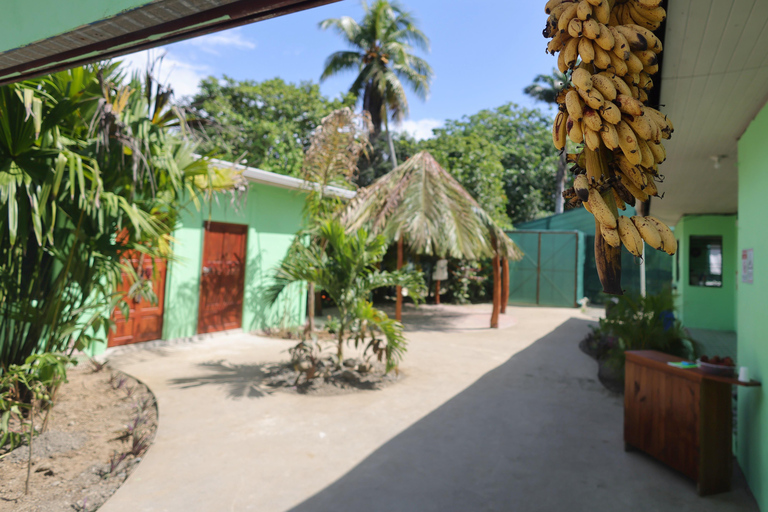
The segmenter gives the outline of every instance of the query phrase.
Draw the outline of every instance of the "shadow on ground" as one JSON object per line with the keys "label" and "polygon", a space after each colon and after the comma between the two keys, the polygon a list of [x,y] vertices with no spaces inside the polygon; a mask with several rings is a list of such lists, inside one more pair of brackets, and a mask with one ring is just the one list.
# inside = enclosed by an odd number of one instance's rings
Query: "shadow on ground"
{"label": "shadow on ground", "polygon": [[624,453],[622,437],[623,409],[621,399],[605,390],[596,378],[597,367],[594,361],[578,350],[578,343],[593,322],[572,318],[518,354],[372,453],[343,477],[294,508],[290,512],[354,511],[380,512],[559,511],[663,511],[758,510],[741,477],[735,480],[733,492],[704,499],[697,497],[694,482],[639,453]]}

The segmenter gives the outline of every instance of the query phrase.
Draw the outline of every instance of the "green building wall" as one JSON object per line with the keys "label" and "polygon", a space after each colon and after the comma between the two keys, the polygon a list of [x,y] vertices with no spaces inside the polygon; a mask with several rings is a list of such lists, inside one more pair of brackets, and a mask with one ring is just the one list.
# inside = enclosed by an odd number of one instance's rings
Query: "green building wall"
{"label": "green building wall", "polygon": [[[295,285],[284,291],[274,306],[266,306],[262,298],[265,288],[271,284],[273,272],[285,255],[297,232],[302,227],[304,200],[304,193],[272,186],[252,183],[243,203],[232,205],[229,195],[221,194],[199,211],[191,204],[182,216],[181,224],[174,233],[174,252],[176,260],[168,263],[166,278],[162,340],[192,337],[197,333],[200,282],[204,237],[204,221],[212,221],[248,225],[242,323],[242,330],[249,332],[269,327],[289,327],[303,324],[306,314],[306,287]],[[106,350],[106,341],[92,345],[91,355],[98,355]]]}
{"label": "green building wall", "polygon": [[[767,209],[764,194],[768,189],[768,145],[765,140],[768,133],[768,107],[764,107],[741,138],[738,145],[738,245],[733,257],[740,259],[743,250],[752,248],[754,261],[752,284],[741,282],[741,263],[738,268],[737,303],[736,321],[738,336],[738,364],[749,368],[750,376],[767,384],[765,378],[768,374],[768,230],[766,226]],[[768,408],[765,403],[765,388],[738,388],[738,401],[737,456],[752,491],[762,510],[768,510]]]}
{"label": "green building wall", "polygon": [[[674,232],[678,242],[678,250],[675,257],[674,274],[674,281],[677,294],[677,310],[684,327],[728,331],[736,331],[737,236],[735,215],[689,215],[684,217],[676,224]],[[691,286],[689,281],[690,253],[690,236],[723,236],[723,266],[722,287]]]}

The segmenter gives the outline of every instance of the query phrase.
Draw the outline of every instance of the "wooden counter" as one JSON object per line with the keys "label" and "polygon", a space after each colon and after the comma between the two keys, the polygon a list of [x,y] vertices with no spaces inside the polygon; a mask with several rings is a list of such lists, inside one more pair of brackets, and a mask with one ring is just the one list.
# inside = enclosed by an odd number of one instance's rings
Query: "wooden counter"
{"label": "wooden counter", "polygon": [[760,386],[758,382],[743,383],[734,378],[720,377],[707,374],[698,369],[679,369],[666,363],[684,361],[684,359],[655,351],[627,351],[625,370],[625,401],[624,440],[627,449],[638,448],[695,480],[700,495],[730,491],[732,470],[732,408],[731,385]]}

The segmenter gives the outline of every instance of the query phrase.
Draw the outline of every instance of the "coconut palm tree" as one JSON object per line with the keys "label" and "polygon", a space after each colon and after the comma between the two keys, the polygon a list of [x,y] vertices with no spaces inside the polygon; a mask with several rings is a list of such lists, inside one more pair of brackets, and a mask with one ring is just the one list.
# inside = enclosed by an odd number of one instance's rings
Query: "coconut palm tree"
{"label": "coconut palm tree", "polygon": [[369,112],[374,126],[374,138],[381,132],[382,122],[387,133],[393,166],[397,166],[396,157],[388,124],[389,117],[399,122],[408,115],[409,107],[404,85],[408,85],[419,98],[427,99],[433,72],[428,63],[413,53],[414,48],[429,51],[429,39],[417,26],[412,14],[404,10],[398,2],[386,0],[376,0],[370,5],[364,0],[363,5],[365,13],[360,23],[349,17],[326,19],[319,24],[322,29],[334,29],[352,49],[333,53],[327,58],[321,81],[345,71],[355,70],[357,75],[349,90],[358,98],[362,97],[362,109]]}
{"label": "coconut palm tree", "polygon": [[[552,74],[548,75],[539,74],[535,77],[532,84],[523,89],[525,93],[537,100],[552,105],[556,104],[556,99],[558,95],[566,85],[568,81],[567,77],[557,69],[553,69]],[[559,214],[563,213],[564,207],[564,199],[562,195],[564,188],[567,164],[565,150],[560,154],[556,176],[556,182],[555,213]]]}

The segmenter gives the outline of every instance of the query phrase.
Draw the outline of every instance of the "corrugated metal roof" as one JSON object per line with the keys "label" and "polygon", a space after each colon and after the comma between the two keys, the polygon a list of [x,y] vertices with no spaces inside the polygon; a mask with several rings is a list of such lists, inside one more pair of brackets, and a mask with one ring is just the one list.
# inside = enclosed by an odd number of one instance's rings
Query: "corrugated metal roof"
{"label": "corrugated metal roof", "polygon": [[148,4],[47,39],[0,53],[0,84],[7,83],[94,61],[106,59],[165,44],[310,8],[335,2],[340,0],[158,0]]}

